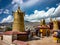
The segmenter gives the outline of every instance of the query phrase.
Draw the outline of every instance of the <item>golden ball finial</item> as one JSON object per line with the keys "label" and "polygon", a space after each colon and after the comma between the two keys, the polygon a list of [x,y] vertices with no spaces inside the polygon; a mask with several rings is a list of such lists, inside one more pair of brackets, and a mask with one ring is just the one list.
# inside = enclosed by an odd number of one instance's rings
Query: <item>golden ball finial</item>
{"label": "golden ball finial", "polygon": [[20,9],[20,4],[18,4],[18,9]]}
{"label": "golden ball finial", "polygon": [[20,6],[18,6],[18,8],[17,12],[22,12],[20,8]]}
{"label": "golden ball finial", "polygon": [[55,17],[55,21],[58,21],[56,19]]}

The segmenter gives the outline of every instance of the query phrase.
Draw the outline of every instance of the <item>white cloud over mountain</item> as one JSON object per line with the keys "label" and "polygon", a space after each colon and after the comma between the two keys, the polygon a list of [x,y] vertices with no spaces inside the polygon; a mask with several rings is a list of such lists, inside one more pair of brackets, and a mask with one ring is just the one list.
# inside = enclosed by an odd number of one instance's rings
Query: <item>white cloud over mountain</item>
{"label": "white cloud over mountain", "polygon": [[27,15],[25,15],[25,20],[30,21],[35,21],[36,20],[37,22],[37,19],[39,23],[40,19],[46,18],[52,15],[55,9],[56,8],[50,8],[47,12],[43,10],[41,11],[36,10],[35,9],[34,14],[30,14],[29,16]]}
{"label": "white cloud over mountain", "polygon": [[0,22],[2,23],[9,22],[13,22],[13,18],[10,14],[9,16],[5,18]]}
{"label": "white cloud over mountain", "polygon": [[[25,21],[36,22],[40,22],[40,20],[44,18],[45,20],[46,18],[46,22],[47,22],[51,21],[49,20],[51,16],[54,20],[55,16],[59,21],[60,17],[60,4],[57,8],[51,7],[53,8],[48,9],[48,11],[40,10],[42,11],[35,10],[33,14],[27,15],[25,15],[24,19]],[[12,22],[13,20],[13,18],[10,14],[8,17],[3,19],[2,22]]]}
{"label": "white cloud over mountain", "polygon": [[55,10],[53,15],[56,16],[60,16],[60,4]]}
{"label": "white cloud over mountain", "polygon": [[[45,18],[43,19],[46,19],[46,22],[50,20],[49,19],[51,16],[52,18],[57,17],[57,20],[60,15],[60,4],[57,8],[51,7],[53,8],[48,9],[48,11],[43,11],[45,10],[40,11],[36,10],[35,9],[34,14],[30,14],[29,16],[27,15],[25,15],[25,20],[30,21],[34,21],[32,22],[38,21],[38,23],[41,19]],[[60,18],[59,17],[59,19],[60,19]]]}

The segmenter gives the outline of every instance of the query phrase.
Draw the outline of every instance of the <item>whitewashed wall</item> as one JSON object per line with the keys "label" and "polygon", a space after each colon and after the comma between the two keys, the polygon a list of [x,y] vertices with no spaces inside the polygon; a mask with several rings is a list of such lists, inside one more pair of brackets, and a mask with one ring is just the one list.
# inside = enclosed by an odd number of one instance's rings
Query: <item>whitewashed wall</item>
{"label": "whitewashed wall", "polygon": [[12,35],[3,35],[3,40],[5,43],[12,44]]}
{"label": "whitewashed wall", "polygon": [[1,41],[1,36],[0,39]]}

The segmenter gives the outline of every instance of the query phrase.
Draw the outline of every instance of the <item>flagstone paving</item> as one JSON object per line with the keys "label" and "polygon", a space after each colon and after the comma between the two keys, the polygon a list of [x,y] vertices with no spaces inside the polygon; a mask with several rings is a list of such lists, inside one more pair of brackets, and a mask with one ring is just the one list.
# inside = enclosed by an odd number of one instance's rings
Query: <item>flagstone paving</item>
{"label": "flagstone paving", "polygon": [[[36,40],[28,41],[29,45],[60,45],[60,43],[56,43],[53,39],[52,35],[51,37],[46,37],[39,39],[41,40]],[[6,43],[4,43],[4,42],[0,40],[0,45],[10,45]]]}
{"label": "flagstone paving", "polygon": [[31,45],[60,45],[60,43],[55,43],[57,42],[53,40],[53,37],[46,37],[42,38],[39,40],[35,40],[27,42]]}

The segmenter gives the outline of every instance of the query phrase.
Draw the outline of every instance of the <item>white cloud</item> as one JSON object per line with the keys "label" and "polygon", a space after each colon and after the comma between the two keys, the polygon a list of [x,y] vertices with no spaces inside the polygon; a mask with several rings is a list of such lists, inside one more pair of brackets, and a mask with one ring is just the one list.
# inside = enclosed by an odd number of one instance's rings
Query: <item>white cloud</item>
{"label": "white cloud", "polygon": [[25,16],[25,20],[30,21],[37,21],[37,19],[38,19],[45,16],[46,15],[42,15],[45,14],[45,11],[40,11],[36,10],[35,9],[34,14],[30,14],[30,16],[26,15]]}
{"label": "white cloud", "polygon": [[58,20],[60,20],[60,17],[55,18]]}
{"label": "white cloud", "polygon": [[34,14],[30,14],[30,16],[26,15],[25,16],[25,20],[35,22],[33,21],[38,21],[39,23],[40,19],[48,17],[51,15],[52,15],[53,11],[54,13],[55,8],[50,8],[46,13],[44,10],[40,11],[36,10],[35,9]]}
{"label": "white cloud", "polygon": [[23,0],[13,0],[12,3],[12,4],[17,3],[22,4],[23,2]]}
{"label": "white cloud", "polygon": [[7,9],[4,10],[6,11],[2,12],[5,14],[9,14],[9,10]]}
{"label": "white cloud", "polygon": [[53,6],[52,8],[51,8],[44,14],[46,17],[50,16],[54,13],[55,9]]}
{"label": "white cloud", "polygon": [[[47,11],[41,10],[42,11],[35,10],[33,14],[27,15],[26,14],[24,18],[26,21],[35,22],[40,22],[41,19],[46,18],[46,22],[49,22],[50,20],[50,16],[52,16],[53,18],[51,19],[54,19],[54,15],[55,17],[56,15],[59,16],[60,14],[60,6],[56,7],[58,8],[53,8],[53,7],[51,8]],[[13,18],[10,14],[8,17],[3,19],[2,22],[9,22],[13,21]],[[59,21],[60,17],[57,18]]]}
{"label": "white cloud", "polygon": [[40,22],[40,20],[32,20],[29,22]]}
{"label": "white cloud", "polygon": [[3,19],[1,22],[1,23],[8,22],[13,22],[13,18],[10,14],[8,17],[4,18]]}
{"label": "white cloud", "polygon": [[60,5],[55,9],[54,14],[55,16],[59,16],[60,14]]}
{"label": "white cloud", "polygon": [[[46,18],[46,22],[49,22],[50,21],[50,17],[51,15],[52,19],[55,19],[53,18],[57,16],[57,20],[59,20],[60,19],[59,15],[60,17],[60,4],[57,8],[51,7],[53,8],[48,9],[48,11],[42,10],[41,11],[35,10],[33,14],[27,15],[26,14],[24,18],[26,21],[35,22],[40,22],[40,20],[44,18],[45,20]],[[12,17],[10,14],[8,17],[3,19],[2,22],[11,22],[13,18]]]}
{"label": "white cloud", "polygon": [[41,0],[30,0],[24,3],[23,4],[24,7],[28,7],[33,5],[39,2],[40,1],[41,3]]}
{"label": "white cloud", "polygon": [[24,8],[22,9],[30,7],[34,5],[39,2],[42,2],[42,0],[29,0],[25,2],[22,0],[13,0],[12,3],[12,4],[16,4],[13,6],[13,10],[17,8],[18,6],[18,5],[22,7],[20,8]]}
{"label": "white cloud", "polygon": [[[46,18],[45,20],[46,22],[50,22],[50,18]],[[52,21],[56,20],[54,19],[56,18],[52,18]]]}
{"label": "white cloud", "polygon": [[51,7],[53,8],[48,9],[48,11],[43,11],[45,10],[40,11],[36,10],[35,9],[34,14],[30,14],[29,16],[27,15],[25,15],[25,19],[26,21],[35,22],[37,21],[38,22],[42,19],[44,19],[42,18],[46,19],[46,22],[49,22],[50,21],[50,17],[52,17],[53,21],[56,16],[58,21],[60,18],[60,4],[57,8]]}

